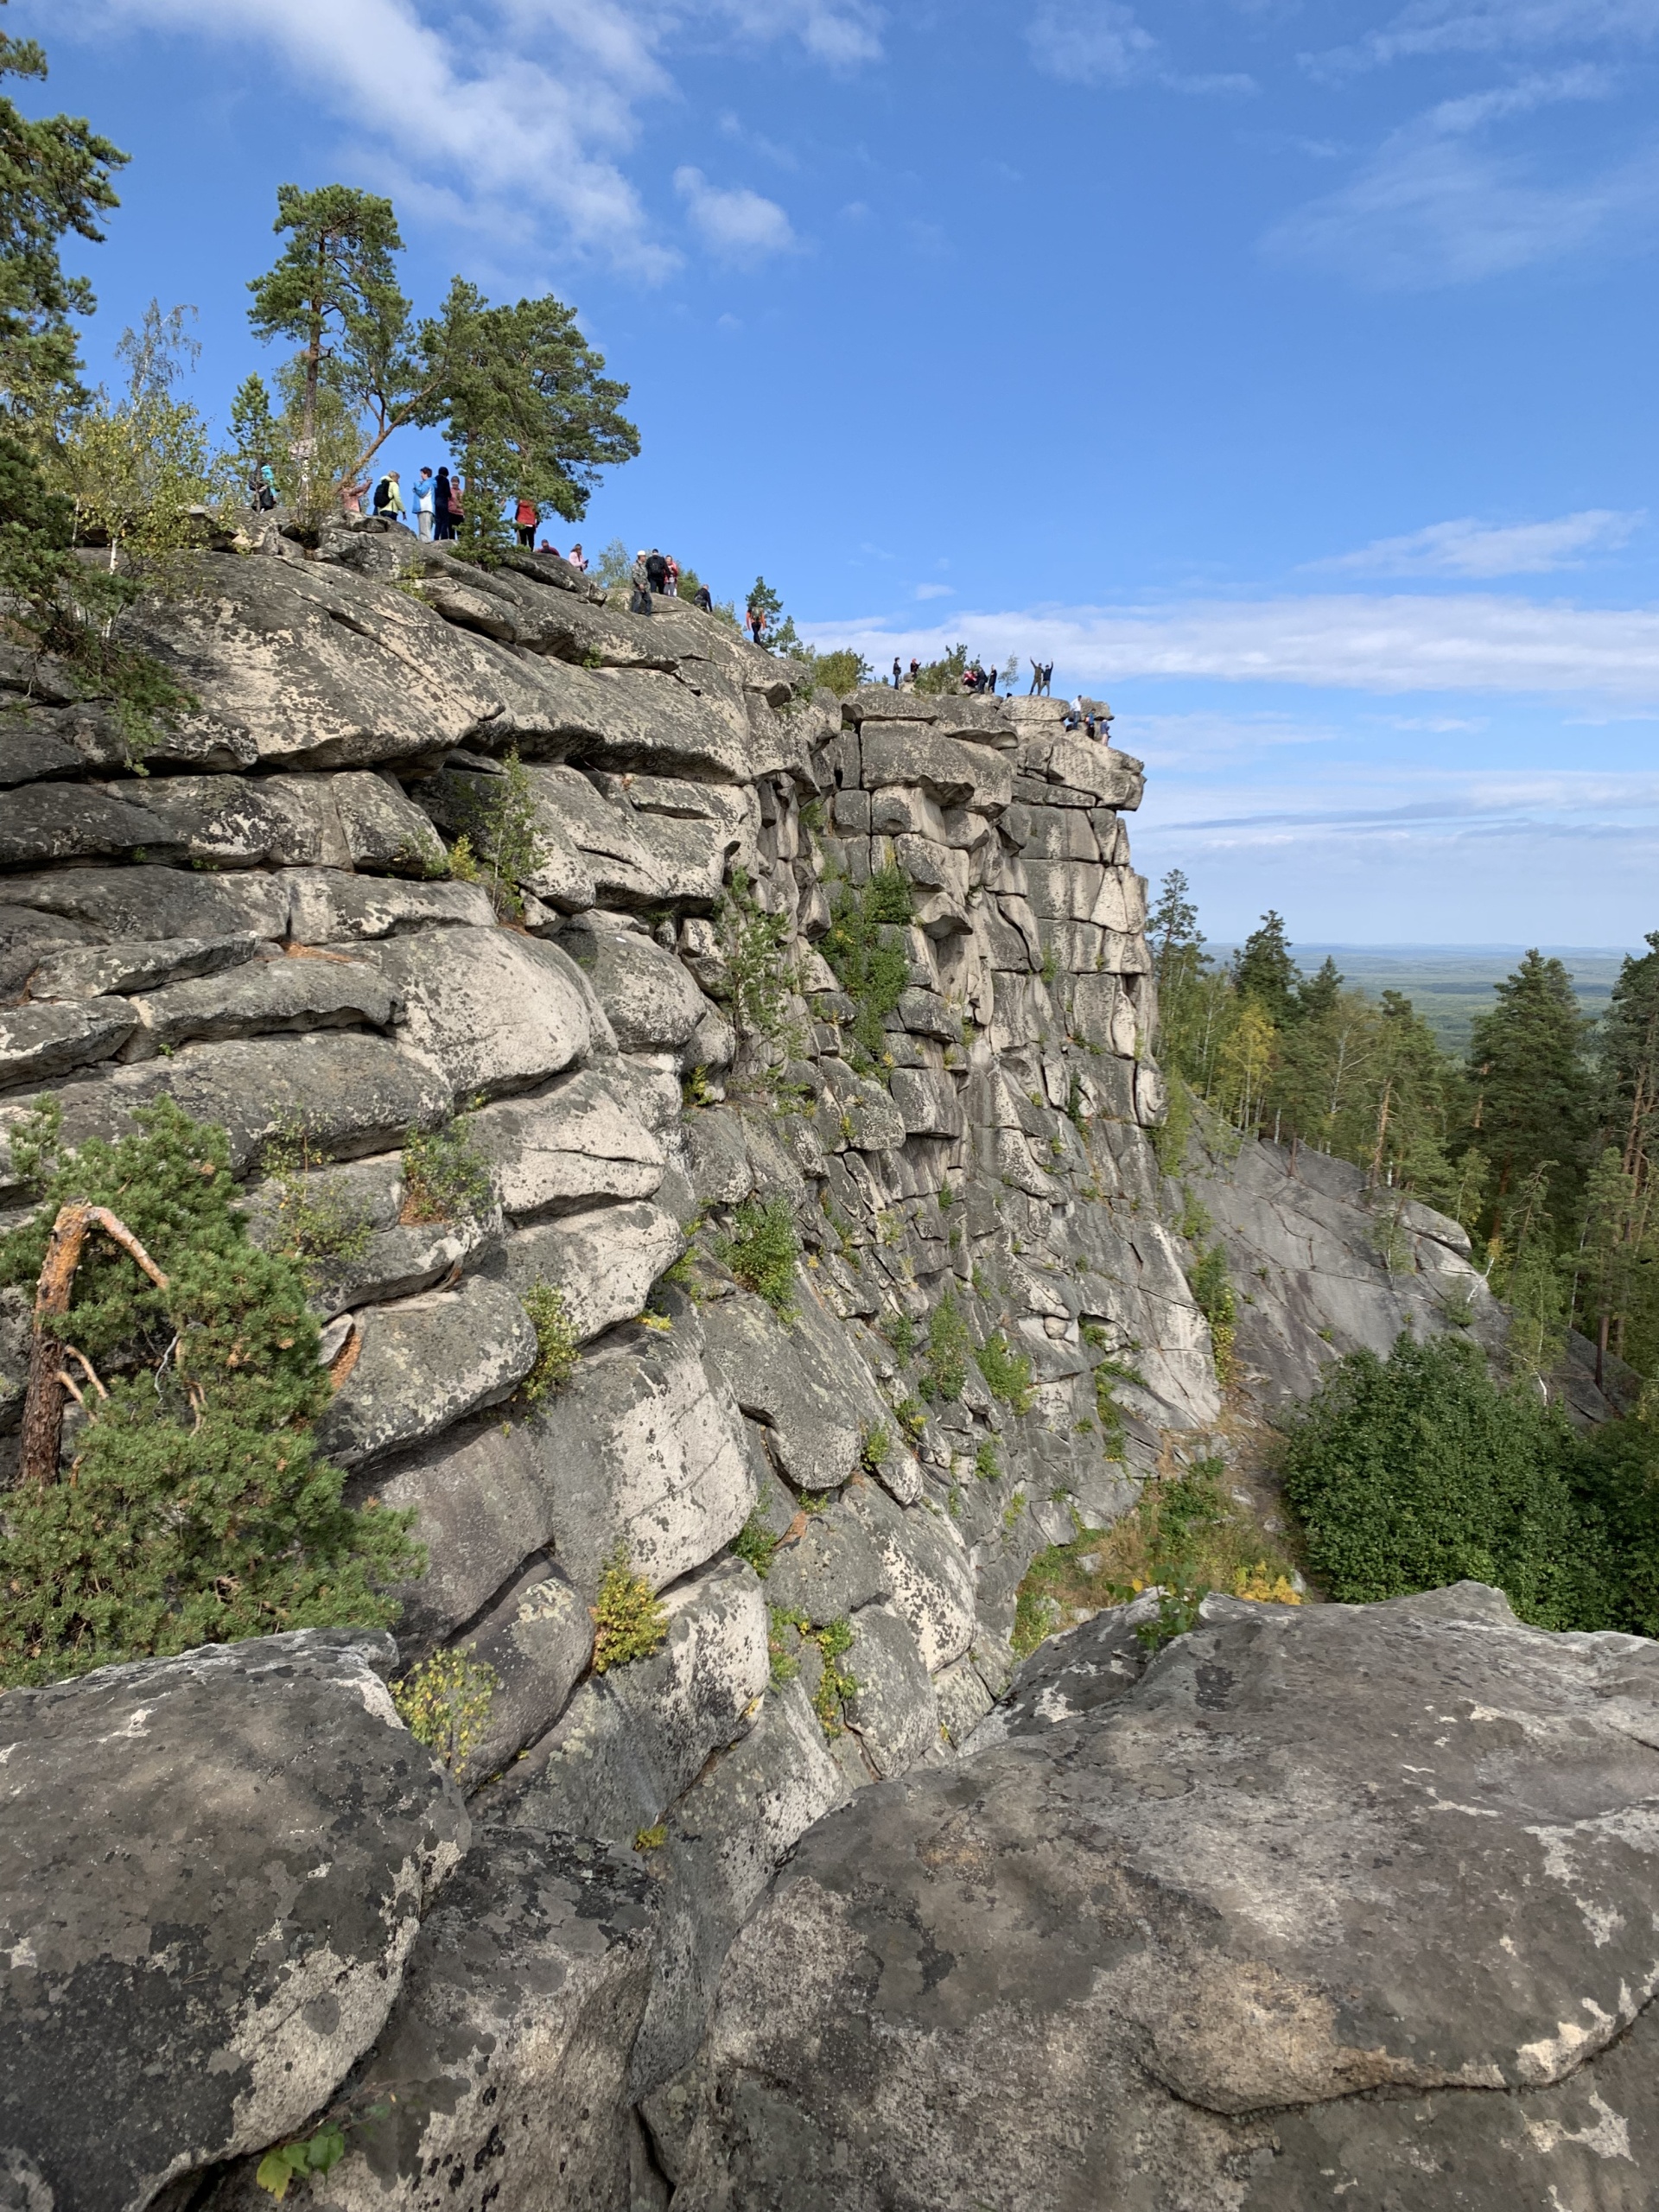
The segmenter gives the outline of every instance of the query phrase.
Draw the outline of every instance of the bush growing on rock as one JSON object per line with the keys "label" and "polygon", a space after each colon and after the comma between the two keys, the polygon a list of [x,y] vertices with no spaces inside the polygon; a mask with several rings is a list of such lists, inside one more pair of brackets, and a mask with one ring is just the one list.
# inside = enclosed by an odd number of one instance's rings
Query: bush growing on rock
{"label": "bush growing on rock", "polygon": [[488,1163],[472,1141],[466,1117],[459,1116],[445,1127],[430,1132],[411,1128],[405,1135],[403,1160],[405,1194],[400,1217],[407,1224],[435,1224],[474,1217],[489,1205],[493,1192]]}
{"label": "bush growing on rock", "polygon": [[1016,1415],[1028,1412],[1033,1398],[1033,1371],[1030,1356],[1013,1351],[1001,1332],[994,1332],[973,1356],[994,1398],[1007,1405]]}
{"label": "bush growing on rock", "polygon": [[1365,1351],[1349,1355],[1330,1370],[1317,1395],[1292,1427],[1283,1452],[1284,1495],[1303,1522],[1310,1567],[1336,1599],[1365,1603],[1471,1580],[1497,1585],[1521,1617],[1543,1627],[1586,1629],[1613,1625],[1621,1607],[1608,1568],[1606,1523],[1596,1491],[1617,1484],[1616,1455],[1605,1443],[1579,1448],[1562,1416],[1529,1388],[1504,1390],[1493,1382],[1478,1347],[1454,1338],[1421,1343],[1402,1333],[1385,1363]]}
{"label": "bush growing on rock", "polygon": [[910,923],[914,911],[909,883],[900,872],[893,868],[875,874],[860,891],[842,886],[835,900],[831,926],[818,946],[842,988],[856,1002],[851,1029],[855,1065],[879,1065],[887,1052],[885,1018],[895,1010],[909,981],[909,963],[903,948],[889,933]]}
{"label": "bush growing on rock", "polygon": [[0,1684],[41,1683],[131,1657],[167,1656],[201,1644],[303,1627],[388,1624],[399,1609],[381,1588],[422,1571],[406,1515],[341,1504],[342,1474],[316,1453],[310,1427],[331,1395],[302,1273],[291,1260],[254,1246],[235,1204],[226,1137],[163,1098],[138,1112],[135,1132],[115,1144],[92,1140],[63,1161],[44,1116],[36,1129],[39,1206],[0,1241],[0,1284],[31,1285],[39,1279],[59,1209],[76,1204],[109,1208],[144,1249],[165,1282],[154,1281],[116,1241],[90,1237],[74,1275],[67,1313],[42,1324],[60,1337],[86,1413],[71,1435],[68,1477],[19,1483],[0,1507]]}
{"label": "bush growing on rock", "polygon": [[626,1545],[620,1542],[607,1560],[595,1607],[595,1638],[593,1660],[594,1671],[601,1674],[649,1656],[661,1645],[667,1635],[667,1615],[648,1581],[633,1571]]}
{"label": "bush growing on rock", "polygon": [[740,1285],[763,1298],[784,1320],[794,1315],[795,1268],[800,1248],[798,1234],[789,1206],[780,1199],[764,1204],[751,1202],[737,1209],[734,1234],[721,1246],[721,1255]]}
{"label": "bush growing on rock", "polygon": [[400,1715],[416,1739],[431,1750],[447,1770],[460,1771],[482,1739],[500,1678],[494,1669],[462,1649],[445,1648],[418,1664],[391,1687],[394,1702]]}
{"label": "bush growing on rock", "polygon": [[521,1387],[523,1397],[532,1404],[563,1388],[575,1373],[580,1351],[562,1290],[540,1281],[526,1291],[522,1301],[536,1331],[537,1345],[537,1361]]}

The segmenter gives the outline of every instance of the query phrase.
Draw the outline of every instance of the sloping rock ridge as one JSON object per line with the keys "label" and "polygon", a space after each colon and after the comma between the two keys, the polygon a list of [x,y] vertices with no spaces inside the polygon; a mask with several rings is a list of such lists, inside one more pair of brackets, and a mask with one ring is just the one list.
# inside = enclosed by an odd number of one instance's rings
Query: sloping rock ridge
{"label": "sloping rock ridge", "polygon": [[[1128,854],[1141,764],[1065,732],[1058,702],[793,692],[781,664],[685,605],[625,614],[559,562],[511,555],[487,569],[370,523],[302,549],[263,525],[246,550],[201,556],[194,589],[142,617],[146,639],[200,703],[135,772],[111,718],[41,671],[0,731],[0,1209],[27,1202],[8,1137],[49,1096],[70,1143],[120,1134],[159,1095],[226,1127],[256,1236],[282,1234],[281,1146],[363,1224],[348,1253],[316,1263],[315,1300],[341,1382],[323,1427],[357,1494],[414,1510],[430,1568],[403,1593],[399,1663],[462,1643],[498,1671],[486,1740],[464,1775],[477,1840],[408,1956],[382,1965],[385,2016],[316,2030],[303,2112],[273,2100],[149,2119],[130,2158],[65,2107],[56,2149],[15,2129],[16,2171],[64,2209],[252,2188],[236,2160],[343,2098],[349,2152],[313,2196],[340,2204],[439,2202],[434,2174],[483,2175],[499,2212],[545,2203],[551,2172],[584,2204],[664,2202],[667,2185],[625,2106],[677,2077],[696,2052],[727,1948],[799,1837],[850,1796],[948,1762],[1008,1685],[1015,1590],[1037,1551],[1117,1516],[1167,1442],[1212,1445],[1220,1399],[1173,1196],[1150,1141],[1163,1116],[1144,889]],[[1245,1294],[1240,1343],[1265,1395],[1306,1389],[1323,1360],[1414,1325],[1491,1325],[1491,1304],[1452,1224],[1415,1213],[1385,1265],[1358,1175],[1252,1146],[1204,1178]],[[447,849],[498,798],[509,752],[524,765],[539,849],[519,918],[499,918],[486,880],[454,880]],[[671,1634],[633,1674],[594,1675],[592,1606],[617,1546],[664,1599]],[[912,918],[872,928],[894,985],[880,1003],[842,984],[820,950],[837,912],[899,876]],[[995,1395],[970,1356],[925,1401],[895,1347],[949,1302],[968,1345],[998,1340],[1028,1380]],[[721,1255],[750,1205],[784,1208],[801,1249],[787,1313],[735,1283]],[[538,1283],[560,1291],[581,1357],[566,1389],[525,1404],[537,1344],[523,1299]],[[67,2073],[88,2064],[70,2012],[45,2011],[23,1944],[4,2001]],[[434,1201],[412,1145],[460,1117],[487,1194]],[[234,1728],[241,1697],[277,1698],[257,1646],[232,1662],[169,1662]],[[0,1307],[0,1478],[15,1462],[27,1314]],[[1105,1457],[1094,1388],[1102,1361],[1124,1367],[1125,1459]],[[85,1817],[119,1833],[148,1821],[100,1756]],[[255,2069],[264,2014],[220,1976]],[[155,1929],[111,1954],[160,1956]],[[176,2063],[208,2063],[196,2027]]]}

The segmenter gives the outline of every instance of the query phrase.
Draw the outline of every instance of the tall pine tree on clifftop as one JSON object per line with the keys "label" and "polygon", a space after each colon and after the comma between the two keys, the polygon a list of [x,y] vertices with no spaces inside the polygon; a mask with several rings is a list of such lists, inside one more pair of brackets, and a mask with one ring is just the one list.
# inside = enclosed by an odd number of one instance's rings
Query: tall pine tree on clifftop
{"label": "tall pine tree on clifftop", "polygon": [[1513,1196],[1537,1170],[1548,1170],[1553,1211],[1559,1222],[1577,1215],[1594,1133],[1594,1103],[1586,1062],[1591,1032],[1563,963],[1533,949],[1513,974],[1497,986],[1497,1006],[1474,1020],[1468,1065],[1471,1141],[1492,1164],[1495,1227],[1503,1228]]}

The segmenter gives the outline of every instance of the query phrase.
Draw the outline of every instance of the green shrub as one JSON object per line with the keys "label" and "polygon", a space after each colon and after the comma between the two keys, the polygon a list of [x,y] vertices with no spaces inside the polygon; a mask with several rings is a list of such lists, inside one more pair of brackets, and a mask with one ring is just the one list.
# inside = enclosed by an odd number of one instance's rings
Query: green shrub
{"label": "green shrub", "polygon": [[763,1205],[753,1200],[737,1209],[734,1236],[721,1243],[719,1255],[740,1285],[761,1297],[785,1321],[795,1315],[795,1273],[801,1244],[792,1213],[787,1204],[779,1198]]}
{"label": "green shrub", "polygon": [[817,1646],[823,1663],[819,1683],[813,1697],[813,1707],[826,1736],[833,1738],[845,1732],[845,1707],[860,1688],[857,1679],[838,1664],[850,1647],[854,1637],[850,1623],[843,1617],[806,1634]]}
{"label": "green shrub", "polygon": [[1033,1387],[1032,1363],[1028,1355],[1013,1350],[1001,1332],[994,1332],[974,1355],[983,1378],[993,1396],[1019,1415],[1029,1411]]}
{"label": "green shrub", "polygon": [[974,1465],[974,1473],[978,1479],[994,1481],[1001,1478],[1002,1471],[995,1444],[988,1437],[981,1440],[976,1449]]}
{"label": "green shrub", "polygon": [[461,1649],[451,1647],[438,1650],[391,1685],[392,1700],[410,1733],[454,1773],[461,1770],[482,1739],[499,1681],[496,1669]]}
{"label": "green shrub", "polygon": [[364,1257],[372,1239],[372,1224],[363,1202],[342,1175],[317,1173],[304,1117],[296,1115],[286,1118],[276,1137],[265,1146],[263,1164],[276,1189],[276,1252],[295,1262],[313,1291]]}
{"label": "green shrub", "polygon": [[1217,1243],[1196,1263],[1187,1278],[1195,1301],[1209,1325],[1211,1335],[1214,1361],[1217,1382],[1224,1389],[1232,1379],[1236,1313],[1235,1295],[1230,1282],[1224,1247]]}
{"label": "green shrub", "polygon": [[474,797],[464,837],[473,873],[464,877],[451,850],[450,874],[486,885],[499,913],[518,919],[524,912],[523,885],[543,864],[545,856],[537,826],[537,804],[530,778],[515,747],[504,755],[502,775],[487,779],[488,797]]}
{"label": "green shrub", "polygon": [[804,1040],[793,1033],[787,1018],[787,1001],[797,987],[796,967],[788,952],[790,925],[787,915],[767,913],[756,900],[746,870],[734,868],[730,886],[723,896],[717,914],[717,931],[727,971],[734,1025],[740,1038],[783,1041],[797,1058],[804,1048]]}
{"label": "green shrub", "polygon": [[918,1339],[915,1325],[908,1315],[901,1312],[892,1316],[883,1324],[882,1331],[899,1362],[908,1362],[915,1350]]}
{"label": "green shrub", "polygon": [[592,1666],[598,1674],[646,1657],[660,1647],[667,1634],[667,1613],[645,1579],[633,1572],[626,1543],[620,1541],[607,1560],[595,1608],[595,1637]]}
{"label": "green shrub", "polygon": [[893,1442],[891,1430],[886,1423],[879,1423],[866,1430],[861,1442],[860,1464],[864,1471],[873,1474],[878,1471],[890,1456]]}
{"label": "green shrub", "polygon": [[520,1388],[523,1397],[532,1405],[567,1386],[579,1365],[579,1344],[569,1319],[563,1290],[539,1281],[524,1294],[522,1302],[536,1332],[537,1349],[536,1362]]}
{"label": "green shrub", "polygon": [[437,1224],[477,1217],[493,1202],[493,1188],[489,1163],[472,1141],[467,1119],[463,1116],[429,1133],[411,1127],[405,1137],[402,1162],[405,1192],[400,1217],[405,1224]]}
{"label": "green shrub", "polygon": [[59,1207],[74,1201],[111,1208],[168,1279],[161,1289],[112,1239],[89,1236],[59,1332],[101,1380],[67,1360],[82,1379],[88,1414],[74,1435],[71,1478],[16,1487],[6,1494],[6,1574],[0,1581],[0,1686],[48,1681],[104,1664],[300,1627],[389,1624],[399,1610],[381,1587],[422,1572],[424,1558],[406,1534],[413,1516],[341,1504],[342,1474],[317,1453],[311,1427],[332,1395],[302,1276],[292,1260],[255,1246],[236,1200],[224,1129],[194,1122],[169,1098],[138,1109],[134,1132],[114,1144],[91,1139],[66,1164],[59,1160],[49,1114],[22,1125],[41,1202],[29,1219],[0,1238],[0,1284],[34,1286]]}
{"label": "green shrub", "polygon": [[967,1377],[969,1355],[972,1348],[971,1336],[958,1307],[954,1292],[947,1290],[931,1315],[923,1386],[924,1395],[950,1403],[960,1399]]}
{"label": "green shrub", "polygon": [[758,1507],[751,1515],[731,1544],[732,1552],[747,1562],[760,1579],[766,1580],[780,1540],[771,1534]]}
{"label": "green shrub", "polygon": [[1492,1382],[1478,1348],[1455,1338],[1421,1344],[1402,1333],[1385,1363],[1366,1351],[1348,1355],[1326,1370],[1318,1394],[1291,1427],[1283,1449],[1283,1493],[1302,1524],[1311,1569],[1337,1600],[1364,1603],[1472,1579],[1502,1587],[1519,1616],[1548,1629],[1602,1627],[1610,1611],[1603,1562],[1605,1539],[1596,1516],[1582,1510],[1567,1471],[1575,1455],[1564,1420],[1527,1388],[1505,1391]]}
{"label": "green shrub", "polygon": [[843,885],[836,894],[830,928],[817,945],[843,991],[855,1002],[851,1029],[855,1063],[879,1066],[887,1054],[885,1017],[895,1010],[909,981],[909,958],[889,933],[912,919],[913,906],[909,883],[896,868],[878,873],[860,891]]}

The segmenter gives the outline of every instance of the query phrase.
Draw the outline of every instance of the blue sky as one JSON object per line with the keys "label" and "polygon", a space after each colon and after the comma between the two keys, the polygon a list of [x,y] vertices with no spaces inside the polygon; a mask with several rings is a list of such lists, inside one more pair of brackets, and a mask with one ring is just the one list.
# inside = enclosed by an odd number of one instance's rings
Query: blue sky
{"label": "blue sky", "polygon": [[[1236,938],[1269,903],[1308,941],[1633,944],[1659,923],[1659,534],[1654,363],[1659,350],[1659,0],[11,0],[9,26],[47,41],[54,73],[25,103],[86,113],[132,156],[106,245],[82,254],[101,302],[86,346],[95,372],[151,296],[200,308],[201,404],[221,418],[236,382],[270,359],[247,334],[245,283],[270,260],[276,185],[340,180],[391,193],[409,244],[404,286],[426,308],[458,270],[496,296],[554,288],[631,385],[645,452],[596,494],[582,537],[662,544],[731,594],[763,569],[809,634],[889,659],[962,639],[988,658],[1053,656],[1057,688],[1106,694],[1150,781],[1135,845],[1143,869],[1186,868],[1211,936]],[[393,448],[405,472],[435,454],[423,436]]]}

